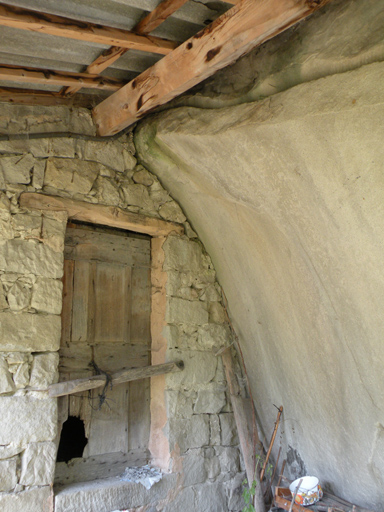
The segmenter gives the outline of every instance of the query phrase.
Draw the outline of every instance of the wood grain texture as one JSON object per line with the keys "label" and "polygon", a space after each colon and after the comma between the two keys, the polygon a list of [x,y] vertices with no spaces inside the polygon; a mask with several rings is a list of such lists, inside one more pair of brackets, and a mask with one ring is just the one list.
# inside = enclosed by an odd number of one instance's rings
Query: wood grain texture
{"label": "wood grain texture", "polygon": [[166,236],[173,232],[176,234],[184,234],[184,230],[183,225],[138,214],[127,212],[119,208],[111,206],[98,205],[70,199],[34,193],[22,193],[20,197],[20,204],[22,207],[42,210],[67,211],[70,219],[129,230],[154,236]]}
{"label": "wood grain texture", "polygon": [[20,29],[47,34],[55,36],[89,42],[97,43],[110,46],[119,46],[124,48],[156,53],[165,55],[171,52],[179,43],[155,37],[136,34],[130,31],[103,26],[71,19],[63,17],[5,5],[0,5],[0,25]]}
{"label": "wood grain texture", "polygon": [[[184,366],[183,361],[176,361],[158,365],[154,365],[140,368],[133,368],[120,371],[112,374],[112,384],[114,385],[155,376],[183,370]],[[62,396],[76,393],[99,387],[104,386],[106,382],[106,378],[103,376],[97,375],[86,378],[71,380],[50,385],[48,388],[49,396],[54,397]]]}
{"label": "wood grain texture", "polygon": [[14,82],[34,84],[58,86],[65,86],[72,87],[97,89],[111,91],[118,91],[124,84],[124,82],[120,82],[114,79],[103,77],[93,76],[83,73],[62,72],[50,70],[26,67],[12,66],[0,66],[0,80],[5,80]]}
{"label": "wood grain texture", "polygon": [[145,71],[117,92],[111,95],[93,110],[93,116],[100,135],[105,136],[115,134],[140,119],[147,113],[157,107],[166,103],[210,76],[220,69],[232,63],[238,58],[264,42],[280,33],[332,0],[243,0],[218,18],[209,26],[185,42],[150,68]]}
{"label": "wood grain texture", "polygon": [[0,101],[10,103],[17,104],[34,105],[53,106],[62,105],[78,107],[91,108],[101,101],[94,96],[96,95],[80,94],[73,97],[65,97],[60,92],[36,91],[28,89],[9,87],[0,87]]}

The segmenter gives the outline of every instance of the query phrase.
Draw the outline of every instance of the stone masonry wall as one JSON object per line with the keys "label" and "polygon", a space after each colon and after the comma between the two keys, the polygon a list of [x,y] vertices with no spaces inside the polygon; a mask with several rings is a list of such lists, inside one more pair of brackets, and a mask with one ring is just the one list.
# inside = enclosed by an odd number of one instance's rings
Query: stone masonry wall
{"label": "stone masonry wall", "polygon": [[[163,243],[164,259],[163,270],[167,273],[165,325],[163,335],[167,342],[166,360],[182,358],[186,366],[183,372],[167,375],[165,379],[165,398],[167,421],[164,430],[171,456],[168,474],[148,492],[140,488],[139,499],[128,498],[115,481],[74,493],[65,490],[56,497],[56,511],[77,510],[80,499],[83,511],[109,512],[118,508],[137,510],[176,512],[185,509],[186,502],[193,511],[241,511],[241,483],[244,476],[233,415],[228,399],[221,358],[214,355],[216,350],[230,343],[230,335],[221,301],[221,293],[212,264],[180,208],[156,178],[137,162],[131,133],[112,140],[96,140],[89,112],[85,110],[0,105],[0,133],[10,135],[9,140],[0,140],[0,509],[9,512],[25,509],[31,512],[44,512],[52,510],[54,500],[52,489],[55,467],[57,435],[57,403],[47,396],[46,387],[58,380],[58,351],[60,343],[64,238],[67,219],[65,213],[29,211],[19,207],[19,193],[30,191],[72,198],[93,203],[118,206],[122,209],[185,224],[185,236],[169,236]],[[78,132],[78,136],[71,137],[68,132]],[[121,490],[112,491],[113,484]]]}

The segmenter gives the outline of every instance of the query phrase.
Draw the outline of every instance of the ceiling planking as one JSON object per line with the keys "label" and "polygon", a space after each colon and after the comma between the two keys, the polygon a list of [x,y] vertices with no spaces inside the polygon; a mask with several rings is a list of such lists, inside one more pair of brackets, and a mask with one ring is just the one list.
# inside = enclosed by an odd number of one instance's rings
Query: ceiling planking
{"label": "ceiling planking", "polygon": [[307,16],[332,0],[222,0],[60,0],[11,0],[0,3],[0,101],[30,104],[55,104],[83,105],[92,108],[99,134],[105,136],[114,134],[133,123],[155,108],[164,104],[203,80],[219,69],[235,61],[238,57]]}

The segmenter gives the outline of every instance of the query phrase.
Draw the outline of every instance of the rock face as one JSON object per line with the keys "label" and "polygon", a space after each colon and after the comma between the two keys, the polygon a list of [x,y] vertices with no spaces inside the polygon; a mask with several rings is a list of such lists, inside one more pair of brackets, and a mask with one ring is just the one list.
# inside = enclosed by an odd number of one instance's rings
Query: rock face
{"label": "rock face", "polygon": [[[342,497],[378,511],[384,511],[384,459],[378,455],[383,447],[382,322],[384,306],[383,187],[383,126],[384,64],[379,62],[297,86],[261,101],[219,110],[205,110],[186,107],[162,113],[142,124],[135,138],[141,159],[156,174],[179,202],[211,256],[227,298],[231,315],[237,328],[259,416],[265,430],[273,424],[275,412],[272,403],[285,406],[281,442],[285,451],[294,450],[308,472],[316,475]],[[226,420],[220,415],[221,434],[228,440]],[[194,406],[206,408],[201,395]],[[296,461],[291,460],[292,477],[296,470]],[[200,330],[200,336],[206,338],[208,334]],[[220,313],[213,310],[214,319]],[[174,163],[168,155],[175,155]]]}

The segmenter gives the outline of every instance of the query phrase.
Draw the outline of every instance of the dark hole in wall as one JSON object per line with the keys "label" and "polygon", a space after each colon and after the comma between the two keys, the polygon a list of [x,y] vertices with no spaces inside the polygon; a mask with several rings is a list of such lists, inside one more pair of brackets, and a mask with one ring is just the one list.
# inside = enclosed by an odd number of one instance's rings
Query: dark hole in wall
{"label": "dark hole in wall", "polygon": [[67,462],[73,458],[82,457],[84,449],[88,441],[85,435],[84,423],[79,417],[69,416],[67,420],[63,424],[57,456],[57,462]]}

